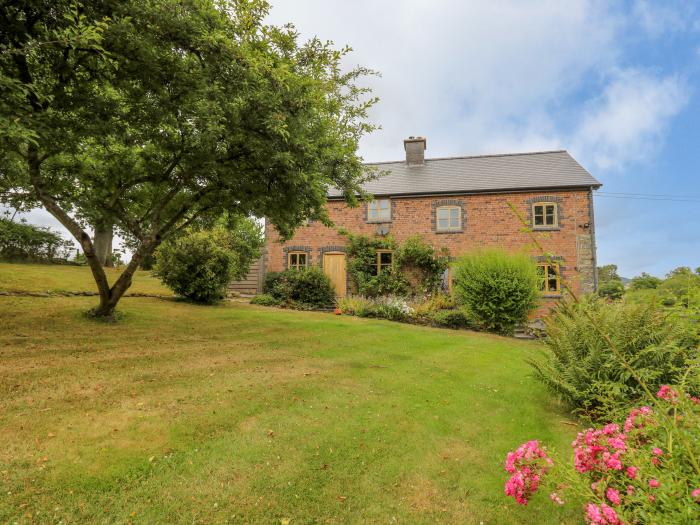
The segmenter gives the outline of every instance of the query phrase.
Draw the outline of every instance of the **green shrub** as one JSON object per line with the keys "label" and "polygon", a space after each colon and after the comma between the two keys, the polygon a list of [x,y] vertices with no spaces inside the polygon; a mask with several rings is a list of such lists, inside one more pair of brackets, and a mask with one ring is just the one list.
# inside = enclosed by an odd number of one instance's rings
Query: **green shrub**
{"label": "green shrub", "polygon": [[51,262],[57,259],[68,259],[73,248],[73,242],[62,238],[60,234],[46,227],[40,227],[20,222],[15,222],[9,219],[0,218],[0,259],[10,261],[43,262]]}
{"label": "green shrub", "polygon": [[396,321],[406,321],[414,316],[414,310],[404,299],[396,297],[386,296],[377,298],[355,297],[347,297],[339,300],[339,307],[343,313],[360,317],[373,317]]}
{"label": "green shrub", "polygon": [[662,280],[646,273],[642,273],[641,275],[636,277],[632,278],[629,284],[630,289],[635,291],[649,289],[656,289],[662,282]]}
{"label": "green shrub", "polygon": [[612,353],[602,333],[606,335],[634,368],[638,375],[654,389],[665,383],[677,383],[697,353],[692,347],[692,338],[688,338],[687,328],[670,315],[656,302],[638,304],[608,303],[590,297],[578,303],[560,305],[546,320],[545,339],[547,354],[545,358],[532,360],[535,376],[575,410],[596,419],[613,416],[617,410],[642,401],[643,392],[638,383]]}
{"label": "green shrub", "polygon": [[[354,288],[359,295],[366,297],[420,295],[437,291],[440,287],[443,274],[447,267],[448,257],[443,253],[437,251],[419,236],[410,237],[402,245],[398,245],[391,237],[370,237],[345,233],[348,238],[347,252],[348,258],[348,272]],[[377,273],[377,250],[391,250],[393,254],[391,267]]]}
{"label": "green shrub", "polygon": [[426,317],[433,326],[454,329],[467,329],[472,328],[474,324],[469,315],[464,309],[444,309],[430,312]]}
{"label": "green shrub", "polygon": [[408,238],[396,251],[394,256],[396,267],[408,283],[413,294],[426,294],[438,291],[441,287],[443,274],[448,266],[448,258],[446,253],[436,251],[434,247],[426,243],[420,236],[416,235]]}
{"label": "green shrub", "polygon": [[488,250],[470,254],[461,259],[454,267],[453,289],[457,303],[467,308],[471,316],[477,324],[488,330],[506,334],[512,333],[516,325],[527,320],[528,313],[538,304],[540,280],[535,263],[526,255],[517,254],[511,255],[499,250]]}
{"label": "green shrub", "polygon": [[335,293],[331,281],[323,271],[317,267],[312,266],[303,270],[289,269],[282,272],[268,274],[265,280],[263,291],[276,299],[286,306],[306,308],[324,308],[332,306],[335,302]]}
{"label": "green shrub", "polygon": [[403,321],[409,319],[414,314],[413,310],[404,299],[395,297],[387,296],[375,300],[374,309],[374,315],[377,317],[394,321]]}
{"label": "green shrub", "polygon": [[252,304],[264,306],[278,306],[282,303],[270,294],[260,294],[255,296],[250,299],[250,303]]}
{"label": "green shrub", "polygon": [[624,284],[620,281],[613,281],[615,280],[601,283],[598,288],[598,296],[612,300],[621,299],[625,292]]}
{"label": "green shrub", "polygon": [[234,255],[227,247],[223,233],[219,231],[198,231],[191,232],[162,244],[156,252],[156,264],[153,273],[177,294],[199,303],[210,304],[219,301],[225,297],[226,287],[236,272]]}
{"label": "green shrub", "polygon": [[414,306],[414,309],[417,316],[424,316],[440,310],[448,310],[454,308],[455,304],[454,299],[449,295],[438,293],[419,303]]}
{"label": "green shrub", "polygon": [[356,296],[347,296],[338,300],[338,306],[343,314],[354,315],[360,317],[371,317],[375,316],[376,310],[373,300],[364,297]]}
{"label": "green shrub", "polygon": [[380,238],[370,238],[366,236],[346,233],[348,238],[347,251],[347,270],[353,287],[360,296],[367,297],[376,297],[384,295],[404,295],[408,290],[408,284],[398,270],[395,257],[392,260],[392,265],[378,274],[377,269],[377,250],[390,250],[395,252],[397,245],[391,236]]}

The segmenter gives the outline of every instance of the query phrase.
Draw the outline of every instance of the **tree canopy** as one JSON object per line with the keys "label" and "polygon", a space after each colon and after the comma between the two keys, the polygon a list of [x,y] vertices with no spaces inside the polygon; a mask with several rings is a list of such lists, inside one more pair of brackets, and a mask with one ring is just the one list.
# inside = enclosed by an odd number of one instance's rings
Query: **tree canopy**
{"label": "tree canopy", "polygon": [[[367,109],[376,101],[359,82],[372,71],[362,67],[345,70],[342,62],[350,50],[314,38],[302,44],[293,26],[275,27],[263,23],[270,6],[263,0],[238,1],[110,0],[81,4],[67,0],[24,0],[0,7],[0,195],[4,202],[17,206],[42,205],[79,240],[101,294],[97,315],[110,315],[139,265],[165,239],[196,221],[223,215],[264,216],[286,238],[307,218],[327,220],[323,208],[329,186],[340,188],[350,203],[355,203],[367,174],[357,153],[359,139],[375,127],[367,121]],[[85,226],[101,222],[110,223],[135,246],[134,256],[118,280],[110,287]]]}

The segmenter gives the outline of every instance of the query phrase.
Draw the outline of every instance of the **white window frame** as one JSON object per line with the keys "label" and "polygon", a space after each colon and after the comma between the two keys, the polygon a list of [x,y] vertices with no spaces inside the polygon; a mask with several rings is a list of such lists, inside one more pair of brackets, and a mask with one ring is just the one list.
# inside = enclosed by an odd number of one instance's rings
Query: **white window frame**
{"label": "white window frame", "polygon": [[[462,210],[460,206],[454,205],[445,205],[437,207],[435,211],[436,230],[438,232],[462,231]],[[441,219],[440,214],[442,212],[447,212],[447,217]],[[447,226],[441,226],[440,221],[447,221]],[[457,219],[455,224],[452,219]],[[451,212],[456,211],[456,215]]]}
{"label": "white window frame", "polygon": [[391,206],[392,204],[390,199],[376,199],[367,203],[367,222],[391,222]]}

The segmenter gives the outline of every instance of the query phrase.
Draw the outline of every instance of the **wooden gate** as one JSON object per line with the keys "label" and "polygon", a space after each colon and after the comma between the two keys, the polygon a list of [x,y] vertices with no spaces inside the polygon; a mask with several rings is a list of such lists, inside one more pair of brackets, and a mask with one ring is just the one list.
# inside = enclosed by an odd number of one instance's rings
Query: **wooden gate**
{"label": "wooden gate", "polygon": [[263,259],[262,257],[251,264],[249,271],[246,277],[239,281],[233,281],[228,285],[227,294],[229,296],[235,296],[240,295],[247,296],[254,295],[262,291],[263,270]]}
{"label": "wooden gate", "polygon": [[324,271],[329,277],[336,291],[336,296],[341,297],[345,297],[346,293],[346,284],[347,280],[346,275],[346,259],[344,253],[326,253],[323,257],[323,267]]}

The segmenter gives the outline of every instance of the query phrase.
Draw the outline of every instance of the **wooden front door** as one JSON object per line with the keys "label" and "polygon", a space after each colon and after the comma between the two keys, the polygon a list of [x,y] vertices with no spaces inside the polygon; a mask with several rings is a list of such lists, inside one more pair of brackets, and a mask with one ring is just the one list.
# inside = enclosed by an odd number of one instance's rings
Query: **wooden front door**
{"label": "wooden front door", "polygon": [[325,253],[323,259],[323,267],[324,271],[329,277],[338,297],[345,297],[346,293],[346,261],[345,254],[341,253]]}

